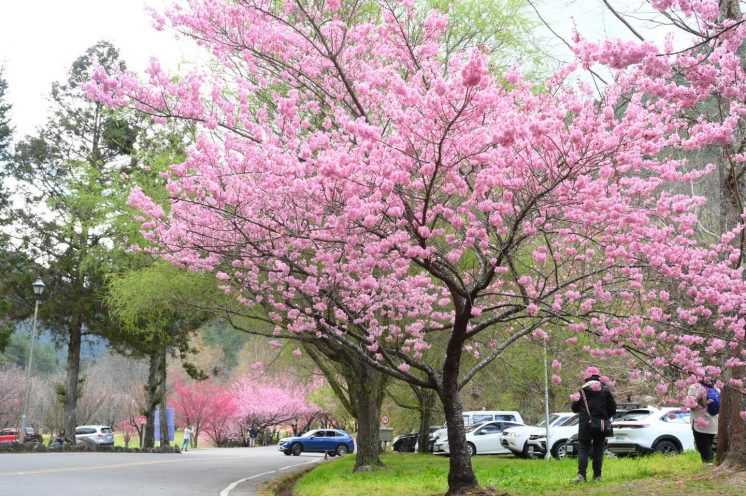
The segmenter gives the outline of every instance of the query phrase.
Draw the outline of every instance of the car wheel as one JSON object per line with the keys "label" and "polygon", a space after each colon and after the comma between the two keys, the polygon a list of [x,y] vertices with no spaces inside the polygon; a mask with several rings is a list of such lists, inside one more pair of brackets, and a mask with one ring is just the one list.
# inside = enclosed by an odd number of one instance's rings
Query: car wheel
{"label": "car wheel", "polygon": [[557,459],[564,458],[566,457],[566,450],[565,448],[567,440],[560,440],[554,444],[550,451],[552,456]]}
{"label": "car wheel", "polygon": [[290,456],[291,455],[291,451],[287,450],[283,450],[283,452],[286,456]]}
{"label": "car wheel", "polygon": [[291,448],[291,452],[293,456],[298,456],[302,453],[303,449],[301,445],[300,444],[296,444]]}
{"label": "car wheel", "polygon": [[343,444],[341,444],[337,446],[336,451],[336,455],[343,456],[349,453],[349,447]]}
{"label": "car wheel", "polygon": [[665,440],[658,441],[655,445],[653,449],[657,452],[666,455],[670,455],[679,454],[679,450],[677,445],[672,441],[663,439]]}
{"label": "car wheel", "polygon": [[475,446],[471,443],[467,443],[467,453],[470,457],[475,455],[476,454],[476,450]]}

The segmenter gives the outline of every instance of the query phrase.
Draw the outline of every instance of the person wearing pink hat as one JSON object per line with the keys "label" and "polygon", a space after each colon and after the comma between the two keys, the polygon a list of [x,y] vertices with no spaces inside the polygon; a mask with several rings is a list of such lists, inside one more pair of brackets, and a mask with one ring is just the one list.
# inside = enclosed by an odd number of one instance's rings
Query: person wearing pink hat
{"label": "person wearing pink hat", "polygon": [[[600,371],[597,367],[590,367],[583,373],[584,383],[579,392],[574,395],[575,400],[572,404],[572,411],[579,414],[578,435],[579,448],[578,459],[578,474],[573,482],[577,483],[586,482],[587,477],[588,455],[592,453],[593,480],[598,481],[602,480],[602,467],[605,448],[607,431],[603,428],[610,424],[610,419],[616,412],[616,403],[611,391],[601,382]],[[594,426],[601,426],[600,430],[594,430]]]}

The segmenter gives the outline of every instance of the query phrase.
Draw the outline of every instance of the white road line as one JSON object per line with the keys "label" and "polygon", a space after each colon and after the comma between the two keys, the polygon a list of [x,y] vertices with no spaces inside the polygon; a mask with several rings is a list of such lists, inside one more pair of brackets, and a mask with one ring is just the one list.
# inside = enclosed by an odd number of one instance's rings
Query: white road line
{"label": "white road line", "polygon": [[237,487],[240,484],[247,481],[282,471],[287,469],[320,461],[320,458],[305,462],[296,464],[284,467],[277,470],[270,471],[254,475],[249,477],[243,478],[233,482],[220,492],[220,496],[229,496],[231,491]]}

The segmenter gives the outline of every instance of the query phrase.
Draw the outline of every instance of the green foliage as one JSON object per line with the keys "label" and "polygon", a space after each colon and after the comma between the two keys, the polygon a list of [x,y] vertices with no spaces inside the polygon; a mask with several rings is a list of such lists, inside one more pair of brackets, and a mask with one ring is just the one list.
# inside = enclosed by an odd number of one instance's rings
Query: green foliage
{"label": "green foliage", "polygon": [[[94,58],[109,68],[121,67],[116,49],[102,41],[92,47],[74,62],[68,81],[53,84],[51,98],[53,114],[36,135],[26,137],[18,143],[15,155],[0,175],[2,182],[12,180],[17,187],[17,195],[26,201],[22,206],[3,205],[0,217],[5,224],[13,224],[15,231],[8,243],[17,256],[24,258],[14,263],[15,273],[21,279],[31,279],[40,274],[47,284],[47,292],[38,316],[46,327],[58,333],[60,343],[64,342],[69,331],[74,328],[88,334],[102,333],[112,328],[101,298],[107,275],[113,268],[112,247],[121,241],[120,233],[113,229],[112,220],[119,214],[121,192],[114,189],[122,168],[132,165],[132,145],[140,132],[138,120],[130,115],[110,110],[86,99],[79,84],[91,78]],[[29,315],[32,305],[16,305],[14,319]],[[18,297],[29,290],[18,283],[15,288]],[[44,260],[44,270],[35,266],[36,260]]]}
{"label": "green foliage", "polygon": [[[702,476],[708,473],[695,451],[676,456],[655,456],[606,460],[604,464],[604,482],[575,486],[570,482],[577,472],[577,460],[527,460],[490,456],[479,456],[472,459],[477,478],[483,486],[493,486],[512,495],[540,495],[677,494],[683,493],[696,495],[723,494],[742,494],[743,488],[737,480],[709,481]],[[302,478],[292,493],[298,496],[321,496],[343,494],[350,496],[437,496],[444,494],[447,488],[448,459],[431,455],[404,454],[391,454],[383,458],[386,467],[370,472],[352,473],[354,461],[350,456],[321,465]]]}
{"label": "green foliage", "polygon": [[237,331],[228,325],[221,321],[218,321],[207,324],[201,328],[204,344],[210,346],[219,347],[223,352],[225,359],[225,365],[230,368],[235,367],[238,363],[239,354],[242,348],[249,339],[248,335]]}
{"label": "green foliage", "polygon": [[4,322],[0,322],[0,353],[4,352],[8,346],[11,340],[12,335],[14,330],[14,325],[9,321]]}
{"label": "green foliage", "polygon": [[537,62],[539,55],[538,51],[531,43],[536,22],[527,14],[527,5],[525,0],[427,0],[422,2],[424,8],[428,10],[434,8],[449,15],[449,29],[446,35],[447,54],[448,58],[452,53],[476,47],[489,50],[492,64],[495,68],[504,70],[510,65],[522,64],[533,65]]}
{"label": "green foliage", "polygon": [[[25,368],[28,362],[29,344],[29,338],[24,334],[13,334],[8,340],[8,344],[4,351],[0,356],[0,362],[9,362],[21,367]],[[53,347],[47,344],[43,344],[38,342],[34,342],[33,367],[33,373],[38,374],[50,374],[57,371],[58,363],[57,356]]]}
{"label": "green foliage", "polygon": [[4,76],[4,68],[0,66],[0,166],[7,159],[11,144],[12,134],[12,128],[10,122],[9,113],[12,106],[5,101],[8,86]]}

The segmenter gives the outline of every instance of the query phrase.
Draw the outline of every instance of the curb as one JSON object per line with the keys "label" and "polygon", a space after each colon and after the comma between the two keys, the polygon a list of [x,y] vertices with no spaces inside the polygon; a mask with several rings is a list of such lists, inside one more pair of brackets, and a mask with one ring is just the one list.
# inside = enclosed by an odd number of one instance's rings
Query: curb
{"label": "curb", "polygon": [[281,476],[268,481],[263,482],[257,489],[256,496],[292,496],[294,486],[300,478],[321,464],[317,463],[310,466],[295,470],[289,471]]}

